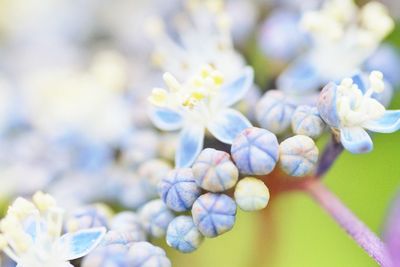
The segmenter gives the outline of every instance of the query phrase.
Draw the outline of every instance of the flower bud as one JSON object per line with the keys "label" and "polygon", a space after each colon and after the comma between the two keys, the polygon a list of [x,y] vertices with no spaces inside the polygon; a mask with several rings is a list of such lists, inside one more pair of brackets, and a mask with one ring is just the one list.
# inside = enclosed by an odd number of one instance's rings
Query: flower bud
{"label": "flower bud", "polygon": [[302,135],[297,135],[284,140],[280,145],[280,165],[283,171],[289,175],[299,177],[304,176],[310,173],[315,169],[318,158],[318,149],[313,141],[310,137]]}
{"label": "flower bud", "polygon": [[153,237],[160,237],[164,236],[169,223],[173,220],[174,214],[167,207],[161,199],[157,199],[149,202],[144,205],[139,211],[139,216],[144,228],[149,235]]}
{"label": "flower bud", "polygon": [[144,267],[148,266],[167,267],[171,267],[171,263],[169,259],[168,259],[164,250],[151,244],[147,242],[138,242],[133,244],[130,248],[128,252],[128,258],[129,264],[126,266],[135,267]]}
{"label": "flower bud", "polygon": [[304,105],[298,107],[295,111],[292,118],[292,129],[295,134],[305,135],[314,138],[318,137],[322,134],[325,125],[323,121],[319,115],[317,107],[313,107]]}
{"label": "flower bud", "polygon": [[169,246],[174,248],[184,253],[189,253],[195,251],[199,247],[203,240],[203,236],[196,227],[191,216],[179,216],[174,219],[169,225],[167,230],[166,241]]}
{"label": "flower bud", "polygon": [[250,177],[246,177],[240,180],[235,189],[234,195],[236,203],[242,210],[247,211],[253,211],[260,210],[266,207],[269,201],[270,196],[269,191],[265,184],[260,180],[256,178]]}
{"label": "flower bud", "polygon": [[265,175],[271,172],[275,167],[279,153],[279,145],[275,135],[267,130],[259,128],[253,127],[245,129],[242,133],[237,136],[232,145],[231,152],[233,158],[240,172],[244,174],[255,175]]}
{"label": "flower bud", "polygon": [[201,189],[197,185],[193,175],[192,169],[188,168],[184,168],[180,169],[176,169],[169,172],[161,181],[159,185],[159,193],[161,198],[168,207],[173,210],[179,212],[190,210],[193,203],[201,193]]}
{"label": "flower bud", "polygon": [[192,210],[192,214],[194,223],[198,229],[204,236],[212,238],[222,234],[232,229],[235,222],[236,212],[236,204],[228,195],[212,193],[208,193],[201,196],[197,199],[193,205]]}
{"label": "flower bud", "polygon": [[193,166],[193,173],[196,181],[199,186],[204,189],[213,192],[221,192],[231,188],[236,184],[239,175],[238,170],[234,164],[230,159],[230,155],[228,153],[210,148],[207,148],[202,151]]}

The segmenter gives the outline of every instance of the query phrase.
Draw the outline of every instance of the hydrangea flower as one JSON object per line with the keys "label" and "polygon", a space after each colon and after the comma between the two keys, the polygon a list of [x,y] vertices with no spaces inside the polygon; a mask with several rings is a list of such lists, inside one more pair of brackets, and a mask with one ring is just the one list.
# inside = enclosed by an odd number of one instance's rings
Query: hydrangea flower
{"label": "hydrangea flower", "polygon": [[378,47],[380,43],[393,29],[394,23],[388,12],[387,8],[383,4],[374,1],[366,4],[360,8],[355,4],[353,0],[332,0],[330,1],[325,1],[320,9],[305,12],[302,18],[301,23],[302,28],[309,34],[312,41],[311,49],[305,54],[301,56],[282,73],[278,79],[278,87],[287,90],[298,91],[298,88],[304,92],[311,92],[330,81],[340,80],[351,75],[355,71],[362,67],[362,65],[374,52]]}
{"label": "hydrangea flower", "polygon": [[[169,27],[159,17],[154,17],[148,21],[147,26],[150,35],[154,41],[155,47],[153,55],[153,62],[164,71],[168,71],[174,74],[180,81],[196,74],[198,67],[207,64],[215,66],[228,80],[238,75],[244,66],[245,62],[241,54],[235,51],[231,35],[231,23],[234,23],[224,8],[224,1],[200,1],[196,0],[194,1],[184,1],[184,12],[178,14],[179,18],[179,27]],[[169,34],[172,30],[173,34]]]}
{"label": "hydrangea flower", "polygon": [[342,80],[340,84],[331,83],[324,87],[321,93],[318,105],[318,109],[322,118],[335,132],[339,134],[342,145],[349,151],[353,153],[365,153],[373,150],[373,144],[371,139],[366,130],[374,132],[387,133],[395,132],[400,129],[400,110],[391,110],[387,111],[383,105],[372,96],[375,94],[382,94],[384,90],[383,74],[377,71],[372,71],[369,77],[369,87],[366,87],[364,83],[356,75],[353,79],[349,78]]}
{"label": "hydrangea flower", "polygon": [[162,130],[176,130],[181,129],[180,140],[176,154],[175,163],[177,167],[188,167],[193,163],[203,147],[203,141],[206,129],[216,138],[220,141],[231,145],[234,138],[243,130],[251,126],[249,120],[240,113],[230,107],[241,99],[253,83],[253,70],[248,67],[244,68],[241,74],[231,81],[224,82],[222,74],[210,65],[206,65],[201,69],[200,73],[184,84],[179,83],[169,72],[164,75],[164,80],[170,91],[163,89],[154,89],[149,99],[155,108],[151,111],[151,117],[155,125]]}
{"label": "hydrangea flower", "polygon": [[96,247],[101,241],[105,234],[105,228],[98,228],[86,229],[71,233],[67,233],[61,236],[62,228],[63,210],[57,206],[54,199],[49,195],[38,192],[33,197],[33,203],[23,198],[17,198],[9,208],[6,216],[1,220],[0,227],[2,233],[0,236],[0,246],[4,253],[17,263],[17,267],[66,267],[73,266],[67,261],[79,258],[86,255]]}

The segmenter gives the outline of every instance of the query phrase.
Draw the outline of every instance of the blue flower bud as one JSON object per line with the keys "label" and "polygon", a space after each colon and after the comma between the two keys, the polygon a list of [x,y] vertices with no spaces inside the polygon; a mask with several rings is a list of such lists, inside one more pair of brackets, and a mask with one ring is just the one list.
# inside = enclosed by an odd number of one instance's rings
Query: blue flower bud
{"label": "blue flower bud", "polygon": [[203,240],[203,236],[196,227],[191,216],[179,216],[174,219],[169,225],[167,230],[166,241],[169,246],[174,248],[184,253],[188,253],[192,252],[198,248]]}
{"label": "blue flower bud", "polygon": [[324,129],[325,124],[319,115],[317,108],[312,106],[302,105],[297,108],[294,113],[292,119],[292,126],[293,132],[297,134],[304,135],[315,138],[321,135]]}
{"label": "blue flower bud", "polygon": [[128,266],[128,258],[127,260],[128,247],[124,245],[118,244],[112,244],[114,245],[100,246],[98,247],[92,252],[83,258],[81,266],[84,267],[107,267],[111,266],[118,267],[123,267]]}
{"label": "blue flower bud", "polygon": [[135,232],[125,231],[111,230],[106,233],[106,234],[104,238],[101,243],[101,245],[106,246],[118,244],[122,245],[129,246],[135,242],[141,241],[145,241],[145,239],[140,236],[138,236]]}
{"label": "blue flower bud", "polygon": [[170,210],[168,208],[161,199],[157,199],[149,202],[144,205],[139,211],[139,216],[144,228],[149,235],[153,237],[160,237],[164,236],[169,223],[173,220],[174,216],[173,212]]}
{"label": "blue flower bud", "polygon": [[236,210],[236,204],[229,196],[222,194],[211,193],[207,193],[199,197],[194,203],[192,208],[192,212],[193,220],[198,229],[204,236],[212,238],[222,234],[230,230],[233,226],[235,222]]}
{"label": "blue flower bud", "polygon": [[112,218],[110,225],[110,229],[121,232],[126,232],[130,233],[130,234],[135,241],[142,241],[146,240],[146,234],[144,230],[139,217],[136,213],[128,211],[126,211],[118,214]]}
{"label": "blue flower bud", "polygon": [[137,242],[132,245],[129,250],[128,255],[129,267],[151,267],[155,266],[160,267],[170,267],[172,262],[168,259],[164,250],[151,244],[147,242]]}
{"label": "blue flower bud", "polygon": [[159,193],[162,199],[167,206],[173,210],[179,212],[190,210],[194,202],[201,193],[201,189],[197,185],[193,175],[192,169],[188,168],[183,168],[170,171],[161,181],[159,185]]}
{"label": "blue flower bud", "polygon": [[319,97],[318,102],[318,106],[317,104],[318,111],[321,117],[328,125],[332,127],[337,128],[339,127],[340,121],[337,110],[337,99],[336,97],[337,85],[333,83],[328,83],[322,90]]}
{"label": "blue flower bud", "polygon": [[231,188],[236,184],[239,175],[238,170],[234,164],[230,159],[230,155],[224,151],[220,151],[211,148],[207,148],[202,151],[192,167],[195,179],[198,185],[202,188],[209,191],[214,192],[221,192]]}
{"label": "blue flower bud", "polygon": [[278,141],[275,135],[267,130],[259,128],[253,127],[244,130],[242,133],[237,136],[232,145],[231,149],[231,153],[235,163],[241,173],[252,175],[265,175],[271,172],[275,167],[279,154],[279,146]]}
{"label": "blue flower bud", "polygon": [[260,210],[266,207],[269,201],[270,196],[269,191],[264,182],[259,179],[251,177],[246,177],[239,181],[235,189],[234,195],[236,203],[242,210],[247,211],[253,211]]}
{"label": "blue flower bud", "polygon": [[288,174],[292,176],[298,176],[296,177],[304,176],[310,173],[315,169],[318,159],[318,149],[313,141],[310,137],[302,135],[297,135],[284,140],[280,145],[280,165],[283,171]]}
{"label": "blue flower bud", "polygon": [[296,108],[294,104],[289,102],[283,92],[276,90],[271,90],[266,92],[256,106],[256,118],[259,124],[264,128],[276,134],[280,134],[286,131],[289,127],[291,122],[291,118],[293,113]]}
{"label": "blue flower bud", "polygon": [[109,219],[111,216],[111,211],[104,205],[92,205],[84,207],[78,209],[69,216],[66,223],[67,232],[74,232],[82,229],[86,229],[96,227],[104,227],[108,228],[109,224]]}

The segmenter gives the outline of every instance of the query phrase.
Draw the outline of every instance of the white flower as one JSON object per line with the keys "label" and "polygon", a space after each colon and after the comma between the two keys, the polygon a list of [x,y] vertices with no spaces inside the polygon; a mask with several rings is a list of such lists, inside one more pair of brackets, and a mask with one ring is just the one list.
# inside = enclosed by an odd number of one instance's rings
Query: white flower
{"label": "white flower", "polygon": [[33,203],[23,198],[17,198],[13,204],[9,207],[6,217],[1,220],[0,225],[0,248],[8,256],[17,263],[17,267],[68,267],[73,266],[67,261],[79,258],[86,255],[99,244],[105,233],[105,228],[96,228],[83,230],[73,233],[68,233],[61,236],[62,226],[63,210],[57,207],[54,199],[50,195],[39,192],[33,196]]}
{"label": "white flower", "polygon": [[198,70],[199,66],[206,64],[212,65],[221,72],[224,77],[229,80],[237,76],[245,65],[244,60],[241,55],[234,50],[233,43],[230,31],[231,19],[225,12],[223,6],[223,1],[217,0],[210,0],[204,1],[192,0],[186,2],[186,12],[177,16],[179,26],[176,30],[178,38],[168,35],[166,27],[161,19],[155,17],[148,21],[148,30],[155,44],[155,50],[153,54],[153,62],[163,70],[173,73],[179,80],[183,80],[191,76],[195,75]]}
{"label": "white flower", "polygon": [[203,140],[206,129],[218,139],[222,142],[230,144],[236,136],[244,129],[251,126],[250,122],[239,112],[228,107],[241,99],[253,83],[253,70],[247,66],[238,77],[228,82],[224,82],[224,78],[219,71],[207,64],[201,69],[199,73],[183,84],[177,81],[171,74],[167,73],[164,76],[164,80],[169,90],[155,88],[149,100],[156,107],[151,113],[151,117],[155,125],[162,130],[173,130],[182,129],[178,149],[175,160],[178,167],[186,167],[191,165],[199,153],[203,146]]}
{"label": "white flower", "polygon": [[371,151],[373,147],[372,141],[366,130],[384,133],[390,133],[400,129],[400,110],[392,110],[386,111],[385,107],[375,98],[385,91],[382,72],[374,71],[368,76],[368,81],[361,75],[356,75],[351,78],[343,79],[339,85],[332,83],[328,84],[322,91],[319,99],[318,108],[320,114],[324,121],[339,132],[341,141],[344,147],[352,153],[363,153]]}

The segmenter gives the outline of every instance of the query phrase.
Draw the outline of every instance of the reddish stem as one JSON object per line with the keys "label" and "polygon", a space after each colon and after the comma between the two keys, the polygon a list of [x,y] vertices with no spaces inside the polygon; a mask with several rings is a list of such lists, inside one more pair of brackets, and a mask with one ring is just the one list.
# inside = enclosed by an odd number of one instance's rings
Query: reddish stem
{"label": "reddish stem", "polygon": [[306,192],[344,229],[353,239],[361,247],[382,267],[389,267],[393,266],[386,246],[364,223],[351,212],[333,193],[318,180],[310,180],[308,183],[302,184],[302,189]]}

